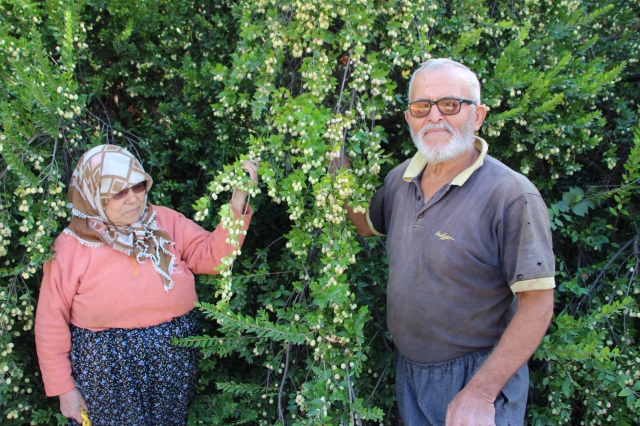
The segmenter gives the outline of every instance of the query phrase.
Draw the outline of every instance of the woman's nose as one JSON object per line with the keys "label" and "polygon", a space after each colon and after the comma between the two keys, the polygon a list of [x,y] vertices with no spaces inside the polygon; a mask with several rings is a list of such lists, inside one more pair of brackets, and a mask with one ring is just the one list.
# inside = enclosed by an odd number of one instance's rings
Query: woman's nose
{"label": "woman's nose", "polygon": [[132,204],[136,202],[136,197],[134,192],[132,188],[129,188],[126,195],[125,200],[126,203],[128,204]]}

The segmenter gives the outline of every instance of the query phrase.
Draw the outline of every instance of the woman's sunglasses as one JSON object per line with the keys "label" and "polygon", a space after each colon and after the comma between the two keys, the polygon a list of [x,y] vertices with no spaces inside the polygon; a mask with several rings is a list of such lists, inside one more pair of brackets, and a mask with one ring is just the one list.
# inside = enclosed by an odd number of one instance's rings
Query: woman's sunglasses
{"label": "woman's sunglasses", "polygon": [[146,186],[146,181],[144,181],[123,190],[112,196],[112,199],[116,199],[116,200],[125,198],[129,191],[129,189],[133,190],[134,193],[140,193],[147,190],[146,189],[147,185]]}

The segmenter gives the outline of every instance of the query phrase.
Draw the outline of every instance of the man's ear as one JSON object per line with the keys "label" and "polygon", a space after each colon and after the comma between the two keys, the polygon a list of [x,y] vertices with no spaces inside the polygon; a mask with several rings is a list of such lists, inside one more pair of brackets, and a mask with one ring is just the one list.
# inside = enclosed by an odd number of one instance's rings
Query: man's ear
{"label": "man's ear", "polygon": [[486,118],[487,111],[485,105],[479,105],[475,107],[474,124],[474,131],[478,131],[481,127],[485,118]]}
{"label": "man's ear", "polygon": [[404,115],[405,119],[405,122],[406,120],[407,124],[409,124],[410,114],[409,110],[406,110]]}

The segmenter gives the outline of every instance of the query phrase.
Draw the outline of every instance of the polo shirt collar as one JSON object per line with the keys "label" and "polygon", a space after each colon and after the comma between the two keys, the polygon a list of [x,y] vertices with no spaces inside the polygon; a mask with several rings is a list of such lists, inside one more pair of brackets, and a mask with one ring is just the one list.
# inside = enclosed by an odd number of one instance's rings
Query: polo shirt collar
{"label": "polo shirt collar", "polygon": [[[476,161],[469,167],[463,171],[452,180],[450,185],[462,186],[474,171],[483,165],[484,159],[488,150],[488,145],[485,140],[476,136],[474,144],[475,148],[480,152],[480,154]],[[411,182],[413,178],[414,178],[422,173],[427,164],[427,160],[423,157],[419,151],[414,156],[406,170],[402,178],[407,182]]]}

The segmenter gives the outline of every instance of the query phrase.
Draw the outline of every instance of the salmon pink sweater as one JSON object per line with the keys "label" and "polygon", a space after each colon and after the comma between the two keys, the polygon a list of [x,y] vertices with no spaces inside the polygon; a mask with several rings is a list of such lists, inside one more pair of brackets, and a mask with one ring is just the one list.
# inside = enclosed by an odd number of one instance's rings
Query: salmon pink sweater
{"label": "salmon pink sweater", "polygon": [[[163,207],[154,206],[158,226],[170,235],[174,243],[170,248],[176,259],[172,275],[174,287],[165,292],[161,276],[155,271],[150,261],[140,265],[134,258],[113,249],[106,244],[90,246],[82,243],[73,235],[61,233],[54,243],[55,256],[43,266],[44,272],[36,314],[35,329],[37,352],[47,396],[56,396],[72,390],[75,386],[71,373],[70,351],[71,339],[69,324],[94,331],[99,331],[111,328],[139,328],[157,325],[189,312],[198,299],[195,289],[194,274],[215,274],[214,268],[220,265],[222,258],[233,251],[233,246],[226,243],[227,232],[220,224],[212,234],[176,211]],[[247,229],[252,213],[250,208],[249,214],[244,216],[244,229]]]}

